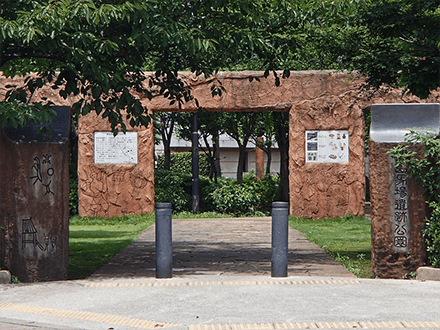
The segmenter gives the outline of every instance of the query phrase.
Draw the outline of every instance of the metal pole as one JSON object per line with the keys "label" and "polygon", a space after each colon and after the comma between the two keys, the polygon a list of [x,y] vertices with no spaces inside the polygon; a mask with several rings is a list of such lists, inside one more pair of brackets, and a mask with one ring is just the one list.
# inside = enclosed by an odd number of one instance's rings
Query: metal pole
{"label": "metal pole", "polygon": [[287,277],[288,257],[288,202],[272,202],[272,247],[271,270],[271,277]]}
{"label": "metal pole", "polygon": [[172,278],[172,232],[171,209],[171,203],[156,203],[155,207],[156,209],[156,278]]}
{"label": "metal pole", "polygon": [[199,160],[198,141],[199,137],[198,135],[197,114],[195,113],[193,114],[192,131],[192,212],[195,214],[199,213],[199,203],[200,199],[199,192]]}

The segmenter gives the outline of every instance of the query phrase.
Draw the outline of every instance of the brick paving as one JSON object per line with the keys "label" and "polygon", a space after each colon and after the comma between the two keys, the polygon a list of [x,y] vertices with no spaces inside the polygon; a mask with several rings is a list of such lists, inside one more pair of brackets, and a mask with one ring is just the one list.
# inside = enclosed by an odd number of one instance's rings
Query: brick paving
{"label": "brick paving", "polygon": [[[202,275],[246,275],[271,276],[271,217],[265,217],[261,218],[205,219],[173,219],[172,225],[173,249],[173,277],[180,277]],[[142,233],[138,239],[89,277],[91,279],[155,277],[155,229],[154,225]],[[303,234],[289,227],[288,276],[356,277],[334,260],[315,244],[308,242]]]}

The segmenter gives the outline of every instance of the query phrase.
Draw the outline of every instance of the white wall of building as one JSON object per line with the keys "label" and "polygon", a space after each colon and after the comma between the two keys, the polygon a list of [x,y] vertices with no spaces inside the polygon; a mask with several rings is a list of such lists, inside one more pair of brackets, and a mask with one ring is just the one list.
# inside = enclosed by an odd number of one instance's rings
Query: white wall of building
{"label": "white wall of building", "polygon": [[[220,150],[220,160],[222,176],[228,178],[236,178],[237,167],[238,163],[238,155],[239,155],[237,142],[227,135],[221,135],[219,140]],[[171,143],[171,148],[172,152],[176,152],[191,151],[191,142],[179,139],[173,136]],[[247,161],[246,172],[255,171],[256,167],[255,150],[255,145],[251,143],[248,143],[247,150]],[[275,174],[279,173],[280,163],[280,153],[276,144],[272,150],[271,173]],[[162,143],[155,146],[155,153],[160,154],[164,152],[164,149]],[[264,166],[266,166],[267,160],[267,155],[264,153]]]}

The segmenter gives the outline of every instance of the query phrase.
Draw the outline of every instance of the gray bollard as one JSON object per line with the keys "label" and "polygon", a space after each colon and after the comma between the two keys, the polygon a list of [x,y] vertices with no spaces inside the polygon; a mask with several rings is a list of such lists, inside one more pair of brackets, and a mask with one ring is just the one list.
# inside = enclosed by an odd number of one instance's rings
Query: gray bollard
{"label": "gray bollard", "polygon": [[288,202],[272,202],[272,247],[271,270],[271,277],[287,277],[288,259]]}
{"label": "gray bollard", "polygon": [[156,278],[172,278],[172,220],[171,203],[156,203],[155,207],[156,209]]}

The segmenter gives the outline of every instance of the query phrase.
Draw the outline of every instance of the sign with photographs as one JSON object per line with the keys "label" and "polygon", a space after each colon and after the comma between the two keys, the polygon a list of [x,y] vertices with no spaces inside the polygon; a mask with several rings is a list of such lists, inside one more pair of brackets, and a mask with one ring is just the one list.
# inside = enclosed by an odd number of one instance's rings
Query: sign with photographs
{"label": "sign with photographs", "polygon": [[120,132],[115,136],[110,132],[95,132],[94,137],[94,156],[95,164],[137,164],[137,132],[128,132],[124,133]]}
{"label": "sign with photographs", "polygon": [[306,152],[306,163],[347,163],[349,160],[349,141],[348,130],[340,130],[336,131],[306,131],[306,144],[305,148]]}

